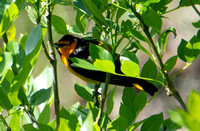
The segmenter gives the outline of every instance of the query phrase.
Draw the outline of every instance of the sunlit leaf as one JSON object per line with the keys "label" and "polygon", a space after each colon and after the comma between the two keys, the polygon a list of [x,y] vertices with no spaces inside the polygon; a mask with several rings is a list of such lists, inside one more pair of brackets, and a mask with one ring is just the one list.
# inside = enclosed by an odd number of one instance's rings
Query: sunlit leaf
{"label": "sunlit leaf", "polygon": [[102,60],[96,59],[95,63],[94,61],[94,66],[102,71],[110,73],[113,73],[114,75],[115,71],[115,66],[113,62],[109,60]]}
{"label": "sunlit leaf", "polygon": [[1,68],[0,72],[0,76],[4,75],[9,68],[11,68],[11,66],[13,63],[12,55],[8,52],[4,52],[4,53],[0,55],[0,70]]}
{"label": "sunlit leaf", "polygon": [[12,3],[4,13],[0,26],[0,39],[1,37],[7,30],[11,25],[12,21],[13,23],[14,21],[18,15],[19,11],[17,5],[14,3]]}

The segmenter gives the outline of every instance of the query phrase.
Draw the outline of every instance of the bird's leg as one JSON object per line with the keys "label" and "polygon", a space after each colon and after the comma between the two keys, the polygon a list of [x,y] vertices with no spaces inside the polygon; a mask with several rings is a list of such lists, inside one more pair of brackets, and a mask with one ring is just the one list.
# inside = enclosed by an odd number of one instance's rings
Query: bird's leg
{"label": "bird's leg", "polygon": [[99,99],[99,97],[98,97],[101,93],[98,92],[98,90],[100,86],[100,84],[95,84],[95,87],[93,92],[94,104],[95,106],[99,108],[100,104]]}

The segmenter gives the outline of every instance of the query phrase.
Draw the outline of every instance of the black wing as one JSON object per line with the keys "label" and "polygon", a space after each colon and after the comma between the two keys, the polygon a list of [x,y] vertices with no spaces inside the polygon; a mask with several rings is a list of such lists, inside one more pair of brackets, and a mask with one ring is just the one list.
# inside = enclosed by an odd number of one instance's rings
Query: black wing
{"label": "black wing", "polygon": [[[132,84],[137,84],[141,86],[144,90],[146,92],[150,94],[151,95],[155,95],[153,94],[159,90],[152,84],[142,79],[132,77],[124,76],[119,75],[111,74],[110,81],[109,83],[115,85],[117,85],[131,87],[135,86]],[[90,70],[81,68],[77,66],[73,65],[74,66],[70,66],[74,71],[83,76],[93,80],[105,83],[106,77],[106,72]]]}

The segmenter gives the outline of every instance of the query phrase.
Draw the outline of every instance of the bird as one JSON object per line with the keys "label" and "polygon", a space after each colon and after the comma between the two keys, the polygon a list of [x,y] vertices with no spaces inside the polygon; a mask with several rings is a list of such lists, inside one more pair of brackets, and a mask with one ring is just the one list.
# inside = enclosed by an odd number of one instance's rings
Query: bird
{"label": "bird", "polygon": [[[106,72],[99,70],[95,70],[83,68],[74,64],[71,58],[77,58],[88,61],[92,64],[94,62],[91,58],[89,51],[89,46],[90,44],[94,44],[100,46],[102,45],[102,43],[95,39],[87,39],[76,37],[70,34],[67,34],[62,37],[58,42],[54,43],[54,45],[58,52],[60,56],[61,60],[68,70],[70,72],[78,77],[84,81],[88,82],[89,83],[94,83],[96,84],[101,83],[105,83],[106,77],[107,72]],[[115,70],[116,74],[111,73],[110,78],[109,84],[122,86],[127,87],[135,87],[148,93],[152,96],[159,90],[151,83],[146,81],[146,80],[139,78],[127,76],[124,75],[120,68],[121,64],[119,58],[117,58],[114,62],[115,66]],[[116,56],[120,56],[117,53]]]}

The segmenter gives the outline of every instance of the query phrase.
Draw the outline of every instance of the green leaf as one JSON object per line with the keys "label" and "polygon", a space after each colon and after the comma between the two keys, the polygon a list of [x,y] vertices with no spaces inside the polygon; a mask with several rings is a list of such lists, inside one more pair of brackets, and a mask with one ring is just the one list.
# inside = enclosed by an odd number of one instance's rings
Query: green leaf
{"label": "green leaf", "polygon": [[16,71],[17,72],[19,72],[23,64],[23,61],[25,57],[25,52],[23,48],[17,43],[13,41],[12,41],[8,42],[8,43],[6,47],[6,50],[10,52],[11,53],[13,58],[13,62],[12,69]]}
{"label": "green leaf", "polygon": [[69,119],[70,117],[70,115],[68,111],[67,111],[63,106],[60,111],[60,117],[65,119]]}
{"label": "green leaf", "polygon": [[132,29],[131,31],[133,35],[134,36],[140,40],[145,41],[143,42],[148,42],[148,40],[141,32],[136,30],[137,29]]}
{"label": "green leaf", "polygon": [[95,70],[99,71],[99,69],[97,68],[92,64],[85,60],[79,59],[81,58],[74,57],[73,58],[69,58],[73,63],[75,65],[82,68],[90,70]]}
{"label": "green leaf", "polygon": [[50,105],[48,104],[46,104],[44,108],[40,114],[38,119],[38,123],[44,124],[48,124],[50,119]]}
{"label": "green leaf", "polygon": [[94,122],[92,113],[90,110],[87,116],[87,117],[83,123],[83,125],[81,127],[80,131],[93,131],[93,126]]}
{"label": "green leaf", "polygon": [[75,34],[79,35],[83,35],[83,34],[80,29],[79,29],[77,25],[68,25],[69,27],[69,32]]}
{"label": "green leaf", "polygon": [[85,14],[87,14],[92,15],[90,11],[84,6],[86,5],[84,5],[82,0],[73,0],[73,4],[82,12]]}
{"label": "green leaf", "polygon": [[[17,98],[18,96],[18,98],[22,104],[24,106],[28,104],[29,104],[29,102],[26,94],[24,94],[26,93],[20,90],[18,92]],[[17,104],[12,104],[15,105]],[[13,99],[12,98],[12,100],[13,100]],[[16,101],[16,100],[15,99],[15,101]]]}
{"label": "green leaf", "polygon": [[36,105],[34,106],[40,105],[40,104],[45,102],[46,101],[50,98],[51,90],[51,88],[47,88],[49,89],[42,89],[36,92],[31,96],[30,101],[31,105]]}
{"label": "green leaf", "polygon": [[166,11],[168,7],[167,5],[173,1],[174,0],[163,0],[165,1],[159,0],[161,1],[157,3],[153,3],[152,6],[152,8],[156,11],[162,12],[160,13],[163,14],[166,12]]}
{"label": "green leaf", "polygon": [[0,55],[0,70],[1,68],[0,72],[0,76],[4,75],[7,71],[10,67],[11,69],[12,62],[13,64],[12,55],[8,52],[4,52],[4,53]]}
{"label": "green leaf", "polygon": [[90,43],[89,46],[89,52],[94,62],[96,59],[104,60],[108,60],[113,61],[113,58],[111,54],[107,50],[100,46],[93,44]]}
{"label": "green leaf", "polygon": [[12,108],[13,106],[10,101],[7,95],[4,91],[0,85],[0,106],[7,110],[13,109]]}
{"label": "green leaf", "polygon": [[200,103],[200,93],[196,92],[198,91],[192,90],[189,95],[187,105],[189,114],[196,120],[198,120],[200,123],[200,114],[198,113],[200,108],[199,101]]}
{"label": "green leaf", "polygon": [[4,13],[0,26],[0,39],[1,37],[8,29],[12,24],[18,15],[19,11],[17,5],[14,3],[12,3]]}
{"label": "green leaf", "polygon": [[144,77],[155,79],[157,78],[157,74],[158,74],[156,65],[155,64],[150,58],[144,65],[141,72],[141,76]]}
{"label": "green leaf", "polygon": [[135,1],[138,3],[142,3],[146,2],[151,3],[156,3],[160,1],[161,0],[139,0]]}
{"label": "green leaf", "polygon": [[10,91],[10,88],[12,81],[14,77],[13,71],[10,69],[7,70],[7,71],[1,79],[0,81],[2,88],[7,95]]}
{"label": "green leaf", "polygon": [[168,73],[172,70],[176,63],[178,58],[178,56],[173,56],[167,60],[164,65],[165,68]]}
{"label": "green leaf", "polygon": [[112,112],[114,104],[114,96],[116,91],[116,87],[115,86],[109,95],[108,98],[106,105],[106,114],[108,115]]}
{"label": "green leaf", "polygon": [[128,127],[127,122],[125,118],[121,116],[118,116],[117,118],[112,121],[108,127],[108,131],[125,131],[127,127]]}
{"label": "green leaf", "polygon": [[143,91],[137,95],[135,99],[134,106],[135,111],[136,111],[138,115],[141,110],[142,112],[142,109],[146,106],[147,100],[147,96],[145,92]]}
{"label": "green leaf", "polygon": [[128,38],[132,36],[133,35],[131,31],[131,29],[133,29],[134,28],[132,22],[129,20],[125,20],[127,21],[122,21],[121,26],[121,33],[123,37]]}
{"label": "green leaf", "polygon": [[196,4],[198,4],[199,6],[200,2],[199,0],[192,0],[192,3],[191,2],[188,0],[181,0],[179,3],[180,8],[181,7],[192,6],[192,4],[193,2],[194,6]]}
{"label": "green leaf", "polygon": [[44,70],[40,73],[40,75],[35,78],[34,81],[35,87],[37,87],[37,89],[46,89],[52,86],[53,82],[53,71],[51,67],[46,66]]}
{"label": "green leaf", "polygon": [[59,34],[64,34],[62,35],[68,34],[68,30],[65,22],[63,19],[63,18],[60,17],[55,15],[52,15],[52,22],[51,20],[52,25],[52,29]]}
{"label": "green leaf", "polygon": [[161,113],[159,114],[153,115],[146,119],[141,128],[141,131],[159,131],[159,127],[160,129],[162,122],[163,124],[163,113]]}
{"label": "green leaf", "polygon": [[15,25],[16,24],[12,24],[9,29],[8,29],[6,33],[8,41],[12,41],[11,40],[15,41],[16,30]]}
{"label": "green leaf", "polygon": [[175,123],[169,118],[165,120],[164,120],[161,130],[165,131],[163,130],[171,131],[176,130],[182,128]]}
{"label": "green leaf", "polygon": [[103,15],[102,14],[102,13],[93,2],[92,0],[82,0],[82,1],[85,6],[89,11],[90,13],[91,11],[92,16],[93,14],[94,19],[98,20],[94,22],[98,22],[101,26],[101,23],[106,26],[108,26],[108,25]]}
{"label": "green leaf", "polygon": [[26,7],[27,14],[32,23],[37,24],[37,12],[35,8],[30,6],[29,5],[27,9]]}
{"label": "green leaf", "polygon": [[136,96],[137,96],[135,92],[132,88],[128,87],[125,87],[123,91],[123,95],[122,98],[123,103],[132,109],[133,112],[134,110],[134,103]]}
{"label": "green leaf", "polygon": [[128,39],[131,39],[129,38],[133,36],[143,41],[148,41],[146,37],[144,35],[143,36],[141,32],[137,31],[132,22],[128,19],[129,20],[123,21],[122,20],[121,27],[121,32],[122,36]]}
{"label": "green leaf", "polygon": [[18,41],[19,41],[20,46],[25,50],[26,43],[27,37],[28,39],[28,34],[26,33],[24,34],[22,34],[24,35],[20,37]]}
{"label": "green leaf", "polygon": [[161,34],[157,43],[157,47],[156,45],[159,54],[160,54],[162,57],[165,52],[168,38],[170,32],[172,32],[176,38],[177,33],[176,35],[176,31],[175,28],[171,27],[173,28],[170,28],[165,31]]}
{"label": "green leaf", "polygon": [[197,58],[197,57],[200,53],[200,40],[197,36],[193,36],[193,38],[188,42],[183,39],[182,40],[178,47],[178,55],[180,59],[186,62],[190,62],[196,58]]}
{"label": "green leaf", "polygon": [[183,126],[187,128],[189,130],[193,131],[200,130],[200,121],[195,118],[190,114],[188,114],[188,113],[181,110],[176,110],[178,111],[169,111],[170,116],[172,121],[173,121],[177,124],[181,126]]}
{"label": "green leaf", "polygon": [[85,32],[86,26],[86,20],[84,16],[86,15],[78,11],[76,17],[76,24],[83,34]]}
{"label": "green leaf", "polygon": [[13,111],[15,112],[12,112],[11,118],[9,123],[9,127],[10,127],[12,131],[19,131],[20,129],[20,115],[17,111]]}
{"label": "green leaf", "polygon": [[26,55],[27,55],[31,53],[36,47],[38,43],[42,37],[42,32],[41,25],[40,24],[36,26],[33,30],[29,36],[26,41],[26,51],[25,49]]}
{"label": "green leaf", "polygon": [[39,124],[39,129],[37,129],[34,127],[32,123],[28,124],[23,125],[23,127],[24,131],[39,131],[40,128],[41,131],[52,131],[52,128],[49,126],[44,124],[40,124],[39,122],[38,126]]}
{"label": "green leaf", "polygon": [[58,131],[62,131],[66,130],[70,131],[71,130],[69,126],[68,127],[69,120],[68,120],[61,118],[60,119],[60,124],[58,130]]}
{"label": "green leaf", "polygon": [[122,64],[124,60],[131,61],[132,61],[139,65],[139,61],[137,57],[134,52],[131,52],[126,49],[125,49],[120,57],[120,60]]}
{"label": "green leaf", "polygon": [[113,62],[109,60],[102,60],[96,59],[95,63],[94,61],[94,66],[102,71],[115,74],[115,66]]}
{"label": "green leaf", "polygon": [[159,35],[162,27],[162,23],[161,16],[158,15],[153,9],[149,9],[147,12],[142,14],[142,18],[144,22],[147,26],[151,26]]}
{"label": "green leaf", "polygon": [[[22,68],[18,74],[19,75],[16,75],[12,83],[11,91],[12,93],[16,91],[18,91],[18,90],[25,82],[28,76],[29,75],[32,68],[36,61],[39,54],[39,52],[41,48],[41,44],[42,44],[41,40],[39,41],[38,42],[36,46],[32,51],[32,52],[27,55],[24,59],[23,61],[23,65]],[[31,41],[28,42],[28,43],[30,42],[31,44]],[[31,37],[34,38],[34,37],[35,36]],[[37,33],[39,32],[34,32]],[[28,41],[28,39],[26,40]]]}
{"label": "green leaf", "polygon": [[191,24],[193,25],[193,26],[197,28],[200,28],[200,20]]}
{"label": "green leaf", "polygon": [[75,84],[74,86],[75,90],[79,96],[86,100],[90,101],[94,101],[92,97],[93,95],[93,89],[90,88],[86,86],[76,83]]}
{"label": "green leaf", "polygon": [[138,42],[140,41],[135,41],[136,46],[142,51],[146,54],[151,58],[152,58],[151,54]]}
{"label": "green leaf", "polygon": [[136,62],[124,60],[121,66],[121,70],[125,75],[133,77],[138,77],[140,72],[140,68],[139,68],[138,64],[134,63]]}
{"label": "green leaf", "polygon": [[136,117],[136,112],[132,111],[132,109],[126,105],[121,103],[119,112],[120,118],[121,116],[126,119],[127,123],[127,126],[129,126],[135,121]]}

